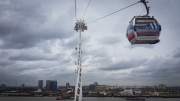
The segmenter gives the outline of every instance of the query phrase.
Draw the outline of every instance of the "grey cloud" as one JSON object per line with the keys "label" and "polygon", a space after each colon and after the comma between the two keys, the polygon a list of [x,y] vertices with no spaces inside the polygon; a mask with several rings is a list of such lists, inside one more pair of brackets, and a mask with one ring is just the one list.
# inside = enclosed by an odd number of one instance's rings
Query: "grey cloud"
{"label": "grey cloud", "polygon": [[47,40],[49,41],[42,42],[42,43],[37,45],[38,48],[43,50],[43,53],[47,54],[51,54],[52,53],[51,49],[52,45],[53,47],[55,42],[52,40]]}
{"label": "grey cloud", "polygon": [[102,57],[96,57],[98,58],[94,58],[89,61],[89,63],[93,65],[94,64],[101,64],[99,65],[107,64],[111,64],[112,62],[111,58],[110,60],[109,57],[104,57],[100,58]]}
{"label": "grey cloud", "polygon": [[43,70],[44,72],[43,73],[46,71],[44,70],[48,70],[60,65],[60,63],[59,62],[45,61],[32,61],[28,62],[27,60],[27,62],[20,61],[16,62],[16,64],[10,65],[5,67],[10,71],[15,71],[11,74],[15,74],[18,73],[16,74],[24,73],[26,71],[30,70],[31,71],[35,71],[39,69],[39,70]]}
{"label": "grey cloud", "polygon": [[17,62],[13,61],[10,61],[8,58],[9,53],[7,51],[1,50],[0,50],[0,58],[1,56],[0,61],[0,68],[1,66],[4,67],[8,65],[11,65]]}
{"label": "grey cloud", "polygon": [[[48,22],[50,19],[50,17],[51,11],[44,8],[37,2],[38,3],[32,2],[31,3],[16,1],[14,0],[10,6],[10,8],[6,8],[6,10],[1,10],[2,16],[6,17],[6,20],[0,20],[0,40],[2,40],[2,44],[0,44],[0,47],[4,49],[10,49],[14,48],[18,49],[27,48],[33,47],[39,43],[43,42],[45,40],[49,40],[66,38],[70,36],[73,31],[68,31],[68,30],[64,28],[70,25],[67,24],[73,23],[70,21],[65,19],[69,19],[66,17],[59,16],[59,18],[55,24],[56,25],[50,26],[50,25],[45,27],[44,24]],[[5,12],[9,11],[10,16],[7,16]],[[62,27],[61,23],[65,23],[64,24]],[[47,12],[48,12],[48,14],[44,13]]]}
{"label": "grey cloud", "polygon": [[125,48],[134,49],[135,48],[139,48],[139,47],[152,49],[154,48],[154,45],[146,44],[148,45],[144,44],[134,44],[136,45],[131,45],[125,46]]}
{"label": "grey cloud", "polygon": [[107,64],[103,66],[102,66],[98,69],[103,70],[120,70],[132,68],[136,68],[142,65],[142,64],[147,62],[147,59],[133,59],[129,60],[124,60],[120,62],[116,63]]}
{"label": "grey cloud", "polygon": [[90,55],[94,57],[94,58],[101,57],[101,58],[104,57],[108,57],[109,53],[108,55],[108,52],[106,48],[102,48],[100,49],[88,49],[83,52],[84,55]]}
{"label": "grey cloud", "polygon": [[[149,79],[149,80],[152,79],[163,80],[161,79],[169,80],[173,80],[178,78],[177,74],[179,74],[180,70],[180,59],[175,59],[171,58],[167,59],[166,58],[156,57],[156,58],[149,60],[143,65],[146,67],[142,68],[133,68],[130,75],[134,75],[132,76],[139,78],[143,78],[145,80],[146,77],[150,78]],[[155,80],[154,82],[156,82]]]}
{"label": "grey cloud", "polygon": [[[18,86],[23,83],[25,83],[26,86],[37,85],[37,84],[33,82],[37,82],[38,80],[37,76],[33,75],[26,75],[28,74],[24,75],[16,75],[18,74],[14,75],[9,74],[5,76],[7,77],[4,78],[4,76],[0,76],[0,79],[1,83],[6,84],[8,86],[14,86],[16,81],[17,83],[18,81]],[[7,80],[4,80],[5,78]]]}
{"label": "grey cloud", "polygon": [[0,59],[0,68],[1,66],[4,67],[5,66],[14,64],[16,62],[10,61],[7,59]]}
{"label": "grey cloud", "polygon": [[79,46],[77,46],[79,42],[78,38],[76,38],[75,34],[74,36],[68,39],[68,41],[63,44],[63,46],[68,48],[68,49],[72,48],[70,49],[76,49],[74,48]]}
{"label": "grey cloud", "polygon": [[178,48],[174,51],[173,58],[180,58],[180,48]]}
{"label": "grey cloud", "polygon": [[10,56],[9,59],[15,61],[13,60],[18,61],[31,61],[44,60],[49,60],[50,61],[55,60],[61,57],[59,56],[61,55],[56,54],[55,56],[50,55],[46,55],[40,54],[42,55],[38,54],[32,54],[34,53],[25,54],[21,53],[21,54],[14,56]]}
{"label": "grey cloud", "polygon": [[[9,10],[11,13],[12,11],[15,12],[10,15],[11,19],[12,18],[20,17],[33,19],[34,21],[39,23],[43,23],[47,20],[47,16],[46,13],[48,12],[44,12],[44,8],[45,9],[41,4],[41,3],[37,1],[38,2],[27,1],[15,0],[11,0],[11,4],[9,6],[11,7],[6,8],[7,12]],[[50,11],[51,10],[47,11],[50,12]]]}
{"label": "grey cloud", "polygon": [[35,49],[30,49],[28,50],[20,50],[22,51],[18,50],[14,51],[9,50],[8,52],[12,52],[8,54],[10,54],[10,56],[8,58],[9,60],[14,61],[34,61],[45,60],[50,61],[59,59],[64,56],[62,55],[64,54],[56,54],[54,55],[50,54],[46,54],[42,52],[39,51],[41,50]]}
{"label": "grey cloud", "polygon": [[113,45],[119,43],[121,40],[121,38],[117,36],[105,36],[99,40],[100,45],[101,44],[108,45]]}

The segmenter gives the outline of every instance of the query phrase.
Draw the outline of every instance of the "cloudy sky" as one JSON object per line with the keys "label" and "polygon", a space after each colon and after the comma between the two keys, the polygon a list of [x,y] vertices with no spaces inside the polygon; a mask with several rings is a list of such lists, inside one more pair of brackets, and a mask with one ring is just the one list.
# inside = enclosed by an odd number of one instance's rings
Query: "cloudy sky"
{"label": "cloudy sky", "polygon": [[[151,85],[165,84],[168,86],[173,86],[180,85],[180,39],[179,41],[180,33],[180,22],[179,18],[180,0],[149,0],[148,6],[150,6],[150,15],[152,15],[158,20],[162,27],[159,43],[154,45],[131,45],[126,37],[126,32],[129,22],[133,16],[141,15],[145,15],[146,11],[144,5],[140,3],[122,11],[100,20],[93,23],[87,23],[139,1],[137,0],[112,0],[92,0],[83,18],[88,27],[88,30],[82,33],[82,44],[83,62],[82,71],[83,85],[88,85],[97,82],[101,85],[118,85],[123,86],[127,85],[131,86],[136,85]],[[63,86],[67,81],[71,85],[75,85],[75,72],[78,53],[74,48],[77,46],[78,34],[74,29],[76,20],[75,17],[75,7],[74,0],[0,0],[0,84],[5,84],[8,86],[15,86],[15,82],[18,82],[19,87],[23,82],[27,86],[38,86],[38,80],[44,80],[44,86],[45,84],[45,80],[58,80],[58,86]],[[89,0],[77,0],[77,19],[81,18],[88,4]]]}

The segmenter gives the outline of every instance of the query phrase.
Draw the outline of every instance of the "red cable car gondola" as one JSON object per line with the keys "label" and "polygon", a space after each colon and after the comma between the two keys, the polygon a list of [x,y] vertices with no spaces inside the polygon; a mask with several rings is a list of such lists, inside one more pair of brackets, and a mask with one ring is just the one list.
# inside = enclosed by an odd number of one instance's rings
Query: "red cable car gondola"
{"label": "red cable car gondola", "polygon": [[146,4],[145,0],[141,0],[142,4],[143,2],[145,6],[147,11],[147,15],[143,16],[137,16],[133,17],[133,19],[131,20],[127,29],[127,31],[126,35],[129,41],[132,45],[135,44],[155,44],[159,42],[160,42],[159,38],[161,30],[161,25],[159,25],[158,21],[152,16],[153,17],[148,16],[149,12],[149,9]]}

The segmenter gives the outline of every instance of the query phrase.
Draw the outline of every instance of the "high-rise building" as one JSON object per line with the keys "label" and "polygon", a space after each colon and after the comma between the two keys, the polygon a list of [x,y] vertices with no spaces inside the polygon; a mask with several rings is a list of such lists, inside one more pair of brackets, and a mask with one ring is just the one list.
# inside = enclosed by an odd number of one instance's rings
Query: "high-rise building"
{"label": "high-rise building", "polygon": [[46,80],[46,90],[49,91],[50,91],[50,83],[51,81],[50,80]]}
{"label": "high-rise building", "polygon": [[6,90],[6,85],[5,84],[1,84],[0,90]]}
{"label": "high-rise building", "polygon": [[25,84],[22,84],[21,87],[23,90],[25,88]]}
{"label": "high-rise building", "polygon": [[49,91],[56,91],[57,89],[57,81],[55,80],[46,80],[46,90]]}
{"label": "high-rise building", "polygon": [[42,89],[43,87],[43,80],[39,80],[38,83],[38,89]]}
{"label": "high-rise building", "polygon": [[57,81],[56,80],[52,80],[51,82],[50,80],[50,90],[52,91],[56,91],[57,89]]}
{"label": "high-rise building", "polygon": [[66,89],[70,88],[70,84],[68,83],[66,83]]}

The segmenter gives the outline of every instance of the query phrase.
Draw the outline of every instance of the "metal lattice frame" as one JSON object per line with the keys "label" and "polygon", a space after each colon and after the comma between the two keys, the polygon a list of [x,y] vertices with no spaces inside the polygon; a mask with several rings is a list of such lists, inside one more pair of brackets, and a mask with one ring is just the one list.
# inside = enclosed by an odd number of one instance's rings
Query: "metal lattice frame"
{"label": "metal lattice frame", "polygon": [[78,62],[77,66],[76,79],[75,94],[74,101],[82,101],[82,74],[81,76],[82,72],[82,49],[81,45],[82,47],[81,42],[81,31],[84,32],[82,31],[87,30],[87,25],[86,27],[84,21],[79,20],[79,21],[76,22],[76,26],[74,28],[75,31],[76,29],[77,33],[79,29],[79,46],[78,51],[79,49],[78,56]]}

